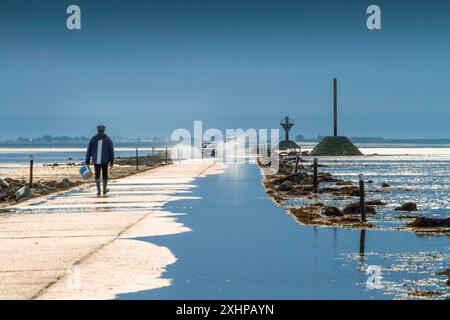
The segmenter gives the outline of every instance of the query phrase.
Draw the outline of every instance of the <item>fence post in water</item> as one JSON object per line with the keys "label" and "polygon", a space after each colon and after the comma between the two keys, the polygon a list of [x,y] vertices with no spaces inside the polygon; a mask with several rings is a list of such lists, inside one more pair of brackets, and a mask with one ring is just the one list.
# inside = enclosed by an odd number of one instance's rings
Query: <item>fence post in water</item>
{"label": "fence post in water", "polygon": [[29,156],[30,162],[30,168],[29,183],[29,187],[32,188],[33,184],[33,169],[34,159],[33,155],[31,155]]}
{"label": "fence post in water", "polygon": [[318,193],[318,175],[317,170],[318,162],[318,158],[314,158],[313,163],[313,189],[314,193]]}
{"label": "fence post in water", "polygon": [[139,169],[139,163],[138,152],[138,148],[136,148],[136,171],[140,170]]}
{"label": "fence post in water", "polygon": [[366,231],[365,229],[361,229],[360,234],[360,258],[363,258],[365,253],[365,239]]}
{"label": "fence post in water", "polygon": [[359,181],[360,191],[359,189],[360,197],[360,202],[361,220],[362,222],[366,222],[366,218],[365,201],[364,179],[364,178],[363,174],[359,174]]}
{"label": "fence post in water", "polygon": [[165,163],[168,164],[168,148],[166,145],[165,152]]}
{"label": "fence post in water", "polygon": [[294,173],[297,174],[298,170],[298,166],[299,158],[300,158],[298,153],[296,157],[295,168]]}
{"label": "fence post in water", "polygon": [[154,146],[152,146],[152,155],[154,155]]}

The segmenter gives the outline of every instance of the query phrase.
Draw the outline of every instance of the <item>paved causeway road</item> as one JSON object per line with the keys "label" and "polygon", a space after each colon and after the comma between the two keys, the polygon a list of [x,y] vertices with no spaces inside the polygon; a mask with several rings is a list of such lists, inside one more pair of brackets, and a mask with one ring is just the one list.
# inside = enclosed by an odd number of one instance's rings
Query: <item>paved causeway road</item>
{"label": "paved causeway road", "polygon": [[105,197],[97,197],[93,186],[75,189],[56,195],[31,200],[10,208],[11,212],[0,216],[0,299],[48,299],[69,298],[80,299],[97,298],[102,299],[113,298],[120,293],[154,288],[169,285],[169,280],[159,278],[167,264],[174,263],[175,257],[168,249],[149,243],[133,239],[140,236],[171,234],[188,230],[175,220],[175,214],[161,209],[167,203],[187,196],[195,179],[204,174],[217,172],[220,165],[209,161],[203,161],[164,166],[125,178],[111,182],[109,195]]}

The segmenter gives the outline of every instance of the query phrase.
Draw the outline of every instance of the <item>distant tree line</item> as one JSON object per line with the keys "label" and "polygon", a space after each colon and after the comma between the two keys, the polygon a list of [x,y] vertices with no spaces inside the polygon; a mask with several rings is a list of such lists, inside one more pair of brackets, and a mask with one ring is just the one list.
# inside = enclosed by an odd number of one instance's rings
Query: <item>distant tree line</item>
{"label": "distant tree line", "polygon": [[[90,138],[83,136],[72,137],[66,136],[59,136],[45,135],[38,138],[19,137],[16,139],[0,140],[0,146],[9,146],[7,147],[16,146],[56,146],[79,147],[83,147],[87,145]],[[151,138],[137,138],[115,137],[112,138],[116,146],[159,146],[169,144],[164,138],[156,137]]]}
{"label": "distant tree line", "polygon": [[39,142],[50,143],[54,142],[58,143],[65,142],[71,142],[75,141],[78,142],[82,141],[86,141],[90,140],[86,137],[82,136],[77,137],[61,136],[56,136],[54,137],[50,135],[45,135],[39,138],[34,138],[18,137],[16,141],[20,143]]}

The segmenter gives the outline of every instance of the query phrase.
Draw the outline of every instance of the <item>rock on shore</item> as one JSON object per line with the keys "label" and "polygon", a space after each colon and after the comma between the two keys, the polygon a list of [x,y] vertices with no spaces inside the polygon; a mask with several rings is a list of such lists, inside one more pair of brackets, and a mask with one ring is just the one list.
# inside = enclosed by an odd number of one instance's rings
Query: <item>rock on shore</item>
{"label": "rock on shore", "polygon": [[[351,214],[355,215],[357,214],[361,214],[361,208],[359,203],[349,203],[351,204],[348,204],[344,207],[343,212],[345,214]],[[376,211],[374,207],[365,205],[365,213],[368,214],[376,214]]]}
{"label": "rock on shore", "polygon": [[328,206],[330,207],[326,207],[323,211],[323,214],[326,216],[343,216],[343,215],[342,211],[338,208],[333,206]]}
{"label": "rock on shore", "polygon": [[409,212],[413,211],[417,211],[417,204],[412,202],[408,202],[394,209],[397,211],[409,211]]}
{"label": "rock on shore", "polygon": [[414,221],[408,224],[409,227],[418,228],[450,228],[450,218],[442,218],[422,217],[417,217]]}
{"label": "rock on shore", "polygon": [[[165,161],[165,154],[166,153],[162,152],[161,153],[153,154],[149,154],[145,156],[139,156],[138,159],[138,164],[140,165],[149,166],[158,165]],[[115,163],[119,165],[128,165],[135,166],[136,164],[136,157],[124,157],[122,158],[120,157],[115,159]],[[168,160],[169,164],[171,162],[170,158],[169,156]]]}
{"label": "rock on shore", "polygon": [[79,181],[75,182],[68,179],[64,179],[61,181],[52,180],[48,181],[37,181],[30,187],[28,181],[9,178],[4,178],[0,184],[0,202],[20,202],[28,199],[34,196],[39,196],[48,194],[52,192],[64,190],[81,184],[84,182]]}

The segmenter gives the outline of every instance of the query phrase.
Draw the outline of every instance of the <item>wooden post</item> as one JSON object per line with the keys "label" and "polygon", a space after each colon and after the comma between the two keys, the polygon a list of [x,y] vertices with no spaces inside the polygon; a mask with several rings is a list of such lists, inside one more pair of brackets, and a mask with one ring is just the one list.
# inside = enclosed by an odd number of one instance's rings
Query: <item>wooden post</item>
{"label": "wooden post", "polygon": [[29,187],[32,188],[33,184],[33,171],[34,159],[33,155],[31,155],[29,156],[30,160],[30,166],[29,183]]}
{"label": "wooden post", "polygon": [[139,163],[138,152],[138,148],[136,148],[136,171],[140,170],[139,169]]}
{"label": "wooden post", "polygon": [[300,158],[298,153],[296,157],[295,168],[294,173],[297,174],[298,170],[298,163]]}
{"label": "wooden post", "polygon": [[336,138],[337,134],[337,80],[335,77],[333,80],[333,121],[334,135]]}
{"label": "wooden post", "polygon": [[360,202],[361,220],[362,222],[366,222],[366,218],[365,201],[365,197],[364,182],[364,178],[363,174],[359,174],[359,178],[360,194]]}
{"label": "wooden post", "polygon": [[165,152],[165,163],[168,164],[168,148],[166,145]]}
{"label": "wooden post", "polygon": [[152,146],[152,155],[154,155],[154,146]]}
{"label": "wooden post", "polygon": [[318,158],[314,158],[313,163],[313,184],[314,182],[313,187],[314,193],[318,193],[318,175],[317,170],[318,162]]}
{"label": "wooden post", "polygon": [[180,155],[179,148],[177,148],[177,157],[178,163],[180,160]]}
{"label": "wooden post", "polygon": [[365,229],[361,229],[360,234],[360,257],[363,258],[365,253],[365,239],[366,231]]}

